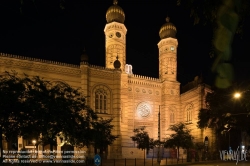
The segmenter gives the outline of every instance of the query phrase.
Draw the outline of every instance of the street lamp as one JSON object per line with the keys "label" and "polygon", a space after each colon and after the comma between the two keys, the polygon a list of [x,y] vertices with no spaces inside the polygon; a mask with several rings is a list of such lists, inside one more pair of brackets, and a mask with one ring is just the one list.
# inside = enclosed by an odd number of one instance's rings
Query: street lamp
{"label": "street lamp", "polygon": [[34,146],[34,152],[35,154],[36,145],[35,147],[36,143],[36,140],[32,140],[32,142]]}
{"label": "street lamp", "polygon": [[241,97],[241,93],[237,92],[234,94],[234,98],[238,99],[239,98]]}
{"label": "street lamp", "polygon": [[[158,120],[158,146],[157,161],[160,166],[161,159],[163,156],[164,150],[164,146],[162,142],[161,141],[161,122],[160,124],[161,117],[161,113],[160,115],[161,110],[161,106],[166,106],[164,105],[159,105]],[[160,153],[161,151],[162,149],[162,153]]]}
{"label": "street lamp", "polygon": [[162,105],[159,105],[158,119],[158,146],[157,159],[158,164],[160,165],[161,160],[160,155],[160,129],[161,131],[160,124],[160,106]]}
{"label": "street lamp", "polygon": [[[245,112],[241,113],[233,114],[228,113],[225,115],[229,116],[234,115],[234,116],[239,115],[247,115],[247,118],[250,114],[250,112],[246,112],[244,113]],[[241,97],[241,93],[238,92],[236,92],[235,94],[234,92],[234,97],[235,99],[239,99]],[[229,133],[229,148],[230,146],[230,132]],[[242,93],[245,93],[250,91],[248,90],[244,91]],[[228,130],[229,132],[231,128]],[[241,132],[242,134],[242,131]]]}

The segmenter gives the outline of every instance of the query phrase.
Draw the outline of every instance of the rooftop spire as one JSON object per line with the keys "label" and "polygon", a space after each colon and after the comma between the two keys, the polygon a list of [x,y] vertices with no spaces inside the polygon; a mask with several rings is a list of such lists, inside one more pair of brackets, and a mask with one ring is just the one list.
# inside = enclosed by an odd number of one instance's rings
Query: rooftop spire
{"label": "rooftop spire", "polygon": [[113,4],[116,5],[118,4],[118,0],[113,0]]}
{"label": "rooftop spire", "polygon": [[169,23],[170,19],[167,15],[166,20],[167,23],[168,21]]}

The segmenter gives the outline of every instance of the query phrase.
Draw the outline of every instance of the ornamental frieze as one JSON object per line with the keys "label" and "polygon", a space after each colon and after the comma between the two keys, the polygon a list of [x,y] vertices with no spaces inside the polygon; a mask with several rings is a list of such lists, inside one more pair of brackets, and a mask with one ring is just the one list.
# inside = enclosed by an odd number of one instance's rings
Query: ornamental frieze
{"label": "ornamental frieze", "polygon": [[98,70],[89,70],[89,75],[92,77],[104,78],[107,79],[108,78],[113,79],[114,75],[113,73],[109,72],[102,71]]}
{"label": "ornamental frieze", "polygon": [[126,82],[122,82],[122,88],[128,88],[128,83]]}
{"label": "ornamental frieze", "polygon": [[153,122],[141,122],[135,121],[135,126],[153,126]]}
{"label": "ornamental frieze", "polygon": [[121,29],[123,29],[121,25],[118,25],[115,24],[107,26],[107,29],[115,28],[123,30]]}
{"label": "ornamental frieze", "polygon": [[137,94],[137,93],[134,94],[128,95],[134,99],[142,100],[155,101],[159,101],[161,98],[161,96],[150,95],[146,95],[142,93]]}
{"label": "ornamental frieze", "polygon": [[181,98],[180,97],[179,95],[169,95],[167,96],[162,98],[162,100],[167,101],[177,101]]}
{"label": "ornamental frieze", "polygon": [[79,75],[80,73],[80,67],[79,69],[77,68],[63,67],[50,64],[35,63],[31,61],[32,62],[27,62],[20,60],[2,60],[3,63],[6,67],[10,65],[13,66],[15,66],[15,68],[24,68],[35,71],[38,70],[42,70],[44,72],[56,73],[65,74]]}
{"label": "ornamental frieze", "polygon": [[173,89],[179,89],[179,85],[165,85],[167,84],[163,85],[163,90],[164,88]]}
{"label": "ornamental frieze", "polygon": [[[137,87],[135,87],[134,90],[134,92],[139,93],[153,95],[153,94],[155,95],[159,95],[160,94],[158,90],[154,93],[153,92],[153,90],[152,89]],[[133,88],[132,87],[128,87],[128,91],[133,92]]]}
{"label": "ornamental frieze", "polygon": [[162,92],[164,95],[179,95],[179,90],[173,89],[163,89]]}
{"label": "ornamental frieze", "polygon": [[166,40],[164,41],[165,40],[161,41],[159,45],[157,46],[160,48],[165,45],[177,45],[178,44],[176,40]]}

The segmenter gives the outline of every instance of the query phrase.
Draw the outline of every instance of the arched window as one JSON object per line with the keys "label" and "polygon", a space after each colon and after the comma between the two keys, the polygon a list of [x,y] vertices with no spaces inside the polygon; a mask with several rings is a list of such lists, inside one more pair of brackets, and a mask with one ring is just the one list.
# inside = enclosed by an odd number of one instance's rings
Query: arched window
{"label": "arched window", "polygon": [[186,122],[191,123],[192,121],[192,115],[193,105],[192,104],[188,104],[186,107]]}
{"label": "arched window", "polygon": [[93,94],[94,92],[93,96],[95,96],[94,99],[94,107],[92,108],[95,108],[95,112],[98,113],[108,113],[110,112],[109,108],[110,110],[110,93],[109,89],[105,86],[101,85],[94,87]]}
{"label": "arched window", "polygon": [[175,123],[175,108],[171,107],[169,108],[170,116],[170,123]]}
{"label": "arched window", "polygon": [[174,113],[172,111],[170,114],[170,123],[174,123]]}

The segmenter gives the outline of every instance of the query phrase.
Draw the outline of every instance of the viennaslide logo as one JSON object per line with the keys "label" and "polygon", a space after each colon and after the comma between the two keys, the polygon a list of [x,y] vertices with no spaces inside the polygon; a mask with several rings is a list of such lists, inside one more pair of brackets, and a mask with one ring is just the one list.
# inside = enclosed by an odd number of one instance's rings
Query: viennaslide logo
{"label": "viennaslide logo", "polygon": [[238,163],[238,161],[247,161],[246,157],[247,155],[247,150],[243,149],[239,150],[239,145],[236,151],[231,149],[230,147],[229,150],[223,150],[219,151],[220,153],[220,159],[225,161],[229,160],[233,160],[236,161],[236,166]]}

